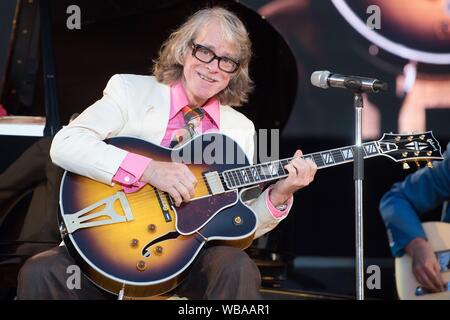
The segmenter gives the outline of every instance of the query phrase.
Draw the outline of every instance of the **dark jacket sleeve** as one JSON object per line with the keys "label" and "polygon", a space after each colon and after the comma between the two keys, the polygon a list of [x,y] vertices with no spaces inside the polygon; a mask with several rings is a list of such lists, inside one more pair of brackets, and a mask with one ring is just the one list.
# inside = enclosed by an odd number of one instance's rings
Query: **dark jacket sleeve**
{"label": "dark jacket sleeve", "polygon": [[425,234],[421,225],[420,216],[427,212],[440,206],[442,203],[450,198],[450,143],[449,143],[443,161],[435,162],[433,168],[423,168],[412,174],[408,175],[404,181],[396,183],[393,186],[382,198],[380,204],[380,211],[387,230],[391,252],[395,256],[400,256],[404,254],[404,247],[413,239],[419,237],[426,239]]}

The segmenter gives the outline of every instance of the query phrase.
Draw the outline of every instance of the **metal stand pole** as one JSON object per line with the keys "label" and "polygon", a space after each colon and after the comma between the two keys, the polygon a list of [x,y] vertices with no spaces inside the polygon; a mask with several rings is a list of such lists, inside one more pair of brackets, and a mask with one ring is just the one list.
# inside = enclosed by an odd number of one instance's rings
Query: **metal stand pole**
{"label": "metal stand pole", "polygon": [[51,29],[51,24],[50,9],[48,0],[40,0],[39,3],[41,30],[41,41],[43,65],[44,86],[45,94],[46,124],[44,130],[44,136],[53,136],[58,132],[61,127],[59,122],[58,103],[55,74],[55,65],[53,51],[53,43]]}
{"label": "metal stand pole", "polygon": [[355,143],[354,168],[355,192],[355,225],[356,247],[356,296],[357,300],[364,300],[364,275],[363,252],[363,190],[364,168],[364,157],[362,143],[362,116],[363,100],[361,92],[355,92],[354,96],[355,118]]}

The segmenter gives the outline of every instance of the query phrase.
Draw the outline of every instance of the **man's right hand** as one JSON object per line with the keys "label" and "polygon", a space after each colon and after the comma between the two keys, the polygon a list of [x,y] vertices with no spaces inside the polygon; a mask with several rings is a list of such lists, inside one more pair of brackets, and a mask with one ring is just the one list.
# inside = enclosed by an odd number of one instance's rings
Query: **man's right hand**
{"label": "man's right hand", "polygon": [[140,180],[149,184],[162,191],[168,192],[175,202],[177,208],[183,201],[188,202],[193,197],[195,192],[194,190],[197,180],[193,174],[185,164],[168,162],[164,162],[152,160],[145,170]]}
{"label": "man's right hand", "polygon": [[440,268],[436,257],[429,243],[425,239],[419,238],[414,238],[405,248],[406,253],[410,255],[412,259],[412,264],[413,272],[417,280],[424,286],[434,292],[439,292],[443,291],[444,285],[444,281],[440,273]]}

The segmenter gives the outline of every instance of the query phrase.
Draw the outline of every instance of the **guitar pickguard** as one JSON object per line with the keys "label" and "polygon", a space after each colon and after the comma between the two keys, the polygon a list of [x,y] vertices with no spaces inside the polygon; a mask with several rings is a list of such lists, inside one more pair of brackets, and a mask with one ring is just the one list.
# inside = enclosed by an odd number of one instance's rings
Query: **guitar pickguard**
{"label": "guitar pickguard", "polygon": [[238,193],[236,189],[219,194],[207,196],[193,200],[188,203],[182,203],[179,207],[174,209],[177,217],[177,231],[184,235],[192,234],[200,229],[217,214],[224,209],[232,206],[238,202]]}

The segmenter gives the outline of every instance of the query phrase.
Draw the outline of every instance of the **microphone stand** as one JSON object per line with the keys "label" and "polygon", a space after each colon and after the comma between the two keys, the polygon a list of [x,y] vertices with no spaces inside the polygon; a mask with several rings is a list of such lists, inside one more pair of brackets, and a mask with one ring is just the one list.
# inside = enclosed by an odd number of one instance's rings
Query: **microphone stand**
{"label": "microphone stand", "polygon": [[356,239],[355,243],[356,251],[356,296],[358,300],[364,300],[364,285],[363,242],[363,191],[364,169],[364,152],[362,144],[362,117],[363,101],[362,92],[378,92],[381,90],[386,91],[388,88],[387,84],[375,79],[352,76],[345,76],[336,74],[332,74],[328,71],[315,71],[311,76],[311,83],[318,87],[326,89],[330,87],[346,88],[352,90],[354,94],[355,122],[355,146],[353,150],[354,156],[355,205],[355,235]]}
{"label": "microphone stand", "polygon": [[363,191],[364,169],[364,159],[362,141],[362,118],[363,98],[360,90],[354,92],[355,124],[355,137],[354,160],[354,170],[355,192],[355,225],[356,247],[356,296],[357,300],[364,300],[364,280],[363,247]]}

